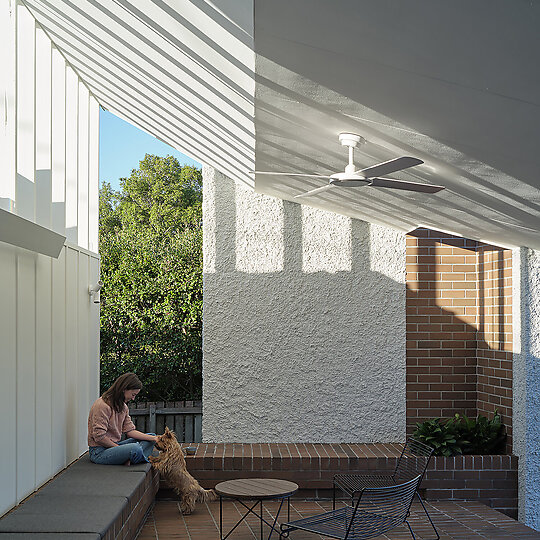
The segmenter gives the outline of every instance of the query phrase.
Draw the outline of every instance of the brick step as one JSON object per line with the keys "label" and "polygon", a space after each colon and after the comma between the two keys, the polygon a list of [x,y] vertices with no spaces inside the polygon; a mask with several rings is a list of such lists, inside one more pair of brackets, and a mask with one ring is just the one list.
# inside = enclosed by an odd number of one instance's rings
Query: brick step
{"label": "brick step", "polygon": [[[298,498],[327,498],[332,496],[332,479],[335,474],[350,472],[368,474],[378,471],[394,471],[403,447],[401,443],[339,443],[318,444],[296,443],[208,443],[186,444],[182,446],[193,446],[197,449],[195,455],[186,457],[187,469],[206,488],[212,488],[221,481],[238,478],[279,478],[296,482],[299,486]],[[517,457],[509,455],[487,455],[478,456],[432,457],[421,486],[421,491],[427,500],[478,500],[513,517],[517,516]]]}

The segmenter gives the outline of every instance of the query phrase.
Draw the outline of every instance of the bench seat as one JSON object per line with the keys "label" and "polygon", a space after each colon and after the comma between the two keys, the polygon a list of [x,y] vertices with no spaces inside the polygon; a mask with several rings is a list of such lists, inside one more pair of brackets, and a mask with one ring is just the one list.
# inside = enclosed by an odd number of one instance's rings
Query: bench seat
{"label": "bench seat", "polygon": [[142,464],[129,467],[96,465],[91,462],[86,454],[44,486],[36,493],[0,520],[0,540],[8,537],[17,540],[47,540],[69,538],[76,540],[109,540],[134,538],[143,518],[153,501],[159,485],[159,477],[149,464]]}

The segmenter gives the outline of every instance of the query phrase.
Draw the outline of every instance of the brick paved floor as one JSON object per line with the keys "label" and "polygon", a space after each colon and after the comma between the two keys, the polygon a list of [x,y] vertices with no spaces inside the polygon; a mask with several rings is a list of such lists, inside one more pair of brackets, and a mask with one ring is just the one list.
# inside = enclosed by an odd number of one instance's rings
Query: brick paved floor
{"label": "brick paved floor", "polygon": [[[500,540],[504,539],[523,540],[540,539],[539,533],[488,507],[476,502],[433,501],[426,504],[443,540],[465,540],[469,539]],[[175,539],[198,540],[212,540],[219,539],[219,501],[206,504],[199,504],[192,515],[184,516],[180,513],[177,501],[157,501],[139,535],[137,540],[170,540]],[[315,501],[291,500],[291,520],[330,510],[332,505],[331,501]],[[415,504],[412,509],[410,522],[418,539],[434,538],[433,532],[425,518],[420,506]],[[238,527],[229,538],[233,540],[253,540],[259,538],[260,530],[259,521],[251,515],[247,521]],[[229,530],[244,512],[241,505],[232,501],[225,501],[224,506],[224,529]],[[381,540],[411,540],[407,527],[399,527],[393,531],[377,538]],[[290,534],[290,540],[317,540],[318,536],[300,531],[296,531]],[[266,501],[264,511],[268,519],[272,519],[279,505],[274,501]],[[265,526],[266,536],[269,530]]]}

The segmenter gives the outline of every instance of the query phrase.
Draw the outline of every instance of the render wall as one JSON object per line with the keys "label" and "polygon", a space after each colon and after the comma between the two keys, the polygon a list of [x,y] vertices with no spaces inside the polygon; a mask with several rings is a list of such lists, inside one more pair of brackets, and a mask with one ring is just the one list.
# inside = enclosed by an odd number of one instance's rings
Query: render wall
{"label": "render wall", "polygon": [[86,450],[87,412],[99,389],[99,305],[91,301],[87,288],[99,277],[99,257],[97,253],[98,223],[98,104],[24,6],[13,1],[3,0],[0,4],[0,95],[0,207],[68,237],[66,243],[57,259],[0,242],[0,423],[4,459],[0,463],[0,515],[29,495]]}
{"label": "render wall", "polygon": [[519,520],[540,531],[540,354],[540,251],[527,248],[513,250],[514,328],[514,379],[513,384],[514,406],[514,452],[519,458]]}
{"label": "render wall", "polygon": [[203,396],[203,441],[282,442],[399,441],[405,438],[405,238],[401,233],[335,214],[260,195],[208,167],[204,167],[203,229],[204,233]]}

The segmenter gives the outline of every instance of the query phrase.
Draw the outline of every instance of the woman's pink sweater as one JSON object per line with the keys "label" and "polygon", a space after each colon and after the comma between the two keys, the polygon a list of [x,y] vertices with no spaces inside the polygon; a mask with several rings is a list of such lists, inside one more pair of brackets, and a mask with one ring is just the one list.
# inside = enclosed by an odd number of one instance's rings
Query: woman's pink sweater
{"label": "woman's pink sweater", "polygon": [[119,414],[115,411],[100,397],[95,401],[90,410],[88,420],[88,447],[103,446],[102,442],[105,437],[116,443],[121,439],[122,434],[136,429],[131,419],[127,405],[125,403],[123,409]]}

